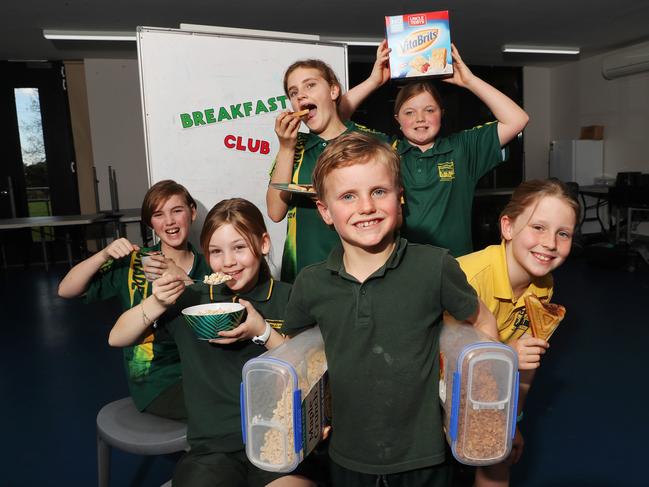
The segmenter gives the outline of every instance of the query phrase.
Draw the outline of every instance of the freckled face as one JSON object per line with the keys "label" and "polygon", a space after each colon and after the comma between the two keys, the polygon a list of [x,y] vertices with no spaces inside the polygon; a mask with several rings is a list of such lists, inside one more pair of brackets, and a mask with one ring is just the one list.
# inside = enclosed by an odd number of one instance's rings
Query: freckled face
{"label": "freckled face", "polygon": [[501,228],[503,236],[511,250],[511,257],[508,256],[508,264],[510,271],[526,273],[529,279],[544,276],[562,264],[570,253],[573,233],[576,223],[576,216],[572,208],[562,199],[550,195],[539,200],[537,205],[532,204],[513,221],[506,217],[501,218]]}
{"label": "freckled face", "polygon": [[385,163],[372,161],[335,169],[325,178],[325,201],[317,201],[318,209],[325,223],[334,226],[344,245],[348,244],[370,251],[379,251],[393,242],[393,235],[399,226],[401,215],[400,198],[401,190],[396,184],[394,176]]}

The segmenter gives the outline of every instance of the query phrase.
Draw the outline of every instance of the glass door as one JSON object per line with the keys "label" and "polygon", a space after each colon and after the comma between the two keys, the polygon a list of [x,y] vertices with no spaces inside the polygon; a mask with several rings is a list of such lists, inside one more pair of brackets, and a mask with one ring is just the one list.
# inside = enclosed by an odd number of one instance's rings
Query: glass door
{"label": "glass door", "polygon": [[[0,128],[6,139],[0,148],[3,163],[0,167],[0,218],[17,218],[35,216],[75,214],[79,212],[78,191],[63,67],[61,63],[46,63],[1,62],[0,69],[2,75],[0,101],[5,116],[2,120]],[[42,240],[46,240],[51,248],[50,254],[57,258],[63,253],[63,242],[58,242],[57,235],[52,228],[43,233],[38,229],[19,231],[3,231],[0,236],[5,253],[4,257],[7,264],[21,264],[42,260],[42,253],[38,250]]]}

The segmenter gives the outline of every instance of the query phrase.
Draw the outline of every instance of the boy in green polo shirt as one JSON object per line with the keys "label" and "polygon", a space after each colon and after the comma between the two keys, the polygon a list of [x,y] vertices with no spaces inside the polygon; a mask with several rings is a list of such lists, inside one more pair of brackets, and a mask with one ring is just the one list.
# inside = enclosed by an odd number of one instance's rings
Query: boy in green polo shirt
{"label": "boy in green polo shirt", "polygon": [[497,334],[495,319],[478,298],[455,260],[445,249],[409,243],[397,234],[402,218],[400,200],[402,192],[398,155],[386,144],[364,134],[354,133],[341,136],[326,149],[318,160],[313,176],[319,212],[326,224],[334,226],[342,243],[330,253],[327,261],[306,267],[296,278],[282,331],[291,336],[318,324],[324,338],[332,395],[333,425],[330,449],[332,485],[356,487],[380,485],[437,486],[448,485],[450,480],[436,380],[439,376],[439,334],[445,309],[458,320],[470,323],[496,338]]}

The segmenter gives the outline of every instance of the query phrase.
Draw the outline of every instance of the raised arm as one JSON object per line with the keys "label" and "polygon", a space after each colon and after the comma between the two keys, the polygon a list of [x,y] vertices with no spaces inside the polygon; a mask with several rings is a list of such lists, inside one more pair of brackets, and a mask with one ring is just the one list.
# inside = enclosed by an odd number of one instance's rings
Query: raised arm
{"label": "raised arm", "polygon": [[85,293],[92,278],[98,272],[102,265],[110,259],[119,259],[127,256],[133,251],[139,250],[139,247],[125,238],[120,238],[112,242],[106,247],[99,252],[81,262],[72,268],[61,281],[58,288],[58,296],[65,298],[72,298],[77,297]]}
{"label": "raised arm", "polygon": [[[299,128],[301,121],[298,117],[294,117],[288,112],[283,112],[277,118],[275,122],[275,129],[279,142],[280,148],[275,160],[270,182],[273,183],[290,183],[293,173],[293,161]],[[268,216],[275,222],[279,222],[283,220],[287,214],[291,193],[276,189],[269,185],[267,191],[266,200]]]}
{"label": "raised arm", "polygon": [[498,135],[501,146],[505,145],[524,129],[530,119],[527,113],[512,100],[503,93],[473,74],[463,61],[456,47],[452,44],[452,52],[454,73],[452,77],[447,78],[442,81],[466,88],[474,94],[491,110],[498,122]]}
{"label": "raised arm", "polygon": [[140,342],[144,333],[150,328],[157,319],[164,314],[168,307],[175,303],[185,289],[184,276],[177,275],[169,273],[164,275],[153,282],[153,294],[145,299],[138,305],[124,312],[118,319],[111,330],[108,341],[110,346],[123,347],[135,344]]}
{"label": "raised arm", "polygon": [[365,80],[352,88],[346,93],[341,98],[338,110],[341,120],[349,120],[352,115],[364,100],[373,92],[384,84],[390,79],[389,58],[390,50],[387,45],[387,41],[384,39],[377,48],[376,59],[369,77]]}

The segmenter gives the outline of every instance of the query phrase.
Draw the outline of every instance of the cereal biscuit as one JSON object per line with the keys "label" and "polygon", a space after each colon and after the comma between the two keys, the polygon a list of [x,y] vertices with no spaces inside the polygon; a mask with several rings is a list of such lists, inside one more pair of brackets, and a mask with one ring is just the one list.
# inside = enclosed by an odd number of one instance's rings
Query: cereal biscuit
{"label": "cereal biscuit", "polygon": [[422,55],[418,55],[409,62],[410,66],[420,73],[426,73],[430,67],[429,61]]}
{"label": "cereal biscuit", "polygon": [[447,53],[447,48],[436,48],[431,50],[430,61],[430,66],[436,70],[441,70],[445,69],[446,65]]}

